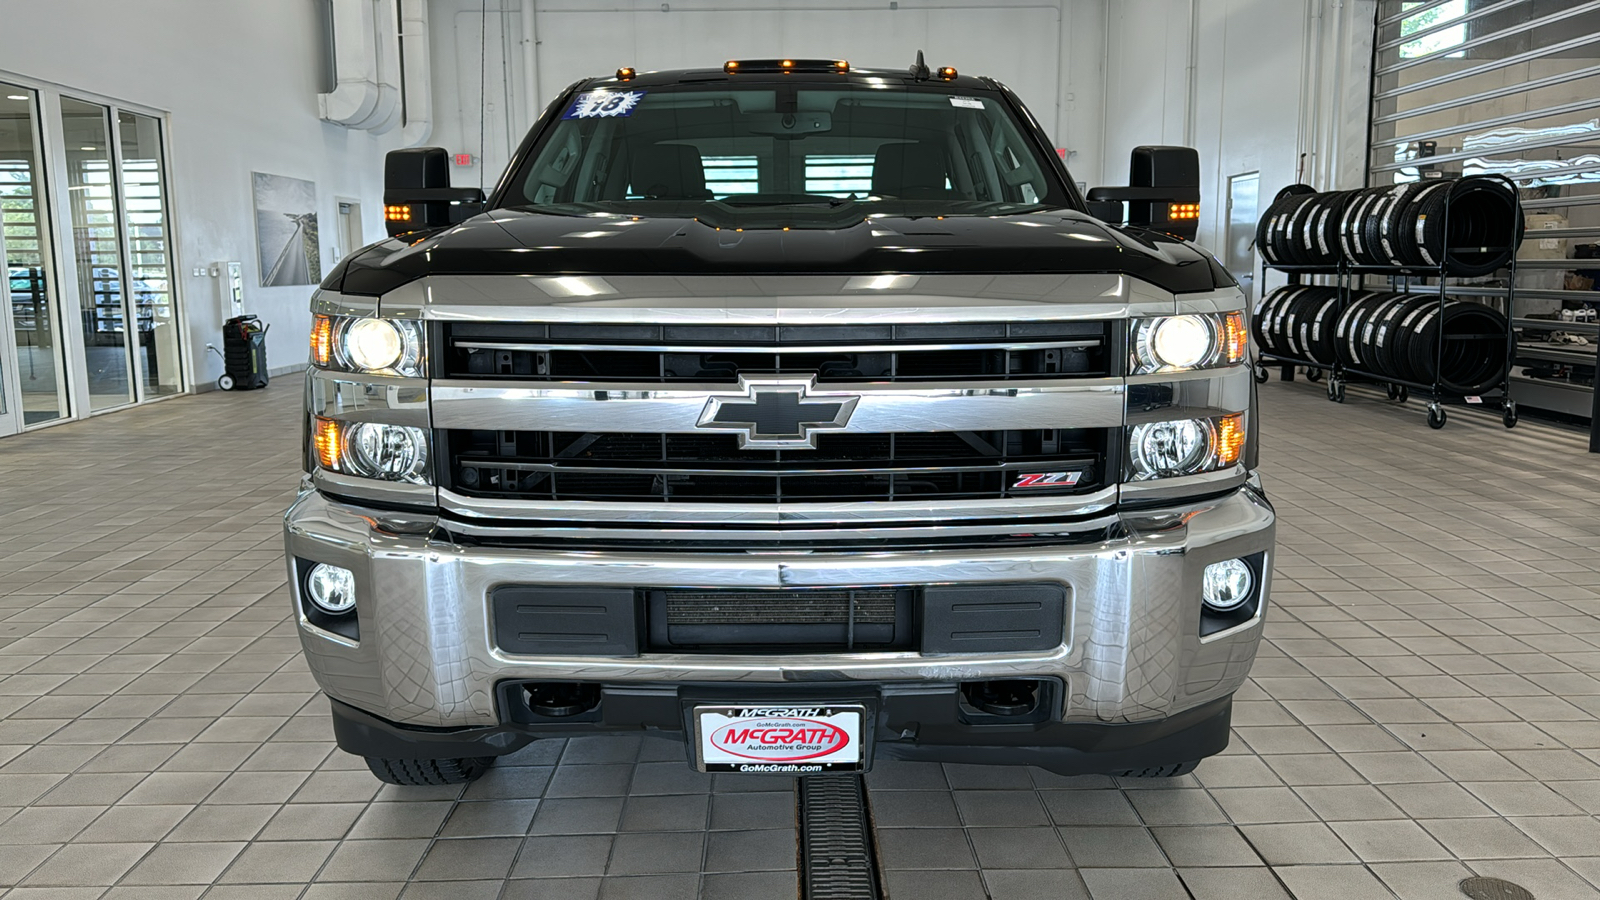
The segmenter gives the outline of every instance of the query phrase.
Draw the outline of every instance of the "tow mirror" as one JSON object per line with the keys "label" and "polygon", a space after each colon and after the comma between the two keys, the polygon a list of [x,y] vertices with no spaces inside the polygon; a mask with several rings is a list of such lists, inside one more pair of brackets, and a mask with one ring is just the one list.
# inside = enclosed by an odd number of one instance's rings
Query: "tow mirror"
{"label": "tow mirror", "polygon": [[390,151],[385,158],[385,185],[383,198],[386,228],[390,236],[449,226],[481,211],[485,197],[479,188],[450,188],[448,156],[442,147],[422,147]]}
{"label": "tow mirror", "polygon": [[1139,146],[1131,152],[1129,187],[1099,187],[1091,189],[1088,194],[1090,212],[1098,218],[1116,224],[1123,222],[1122,206],[1127,203],[1127,224],[1161,231],[1191,241],[1197,233],[1200,198],[1199,157],[1194,148],[1165,146]]}

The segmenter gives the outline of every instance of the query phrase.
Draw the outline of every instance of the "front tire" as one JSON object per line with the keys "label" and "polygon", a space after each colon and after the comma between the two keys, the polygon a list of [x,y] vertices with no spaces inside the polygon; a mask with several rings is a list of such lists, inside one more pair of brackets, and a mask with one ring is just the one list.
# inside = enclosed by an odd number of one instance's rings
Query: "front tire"
{"label": "front tire", "polygon": [[493,757],[438,759],[393,759],[368,756],[364,758],[371,772],[384,783],[405,786],[431,786],[468,783],[481,777],[493,762]]}

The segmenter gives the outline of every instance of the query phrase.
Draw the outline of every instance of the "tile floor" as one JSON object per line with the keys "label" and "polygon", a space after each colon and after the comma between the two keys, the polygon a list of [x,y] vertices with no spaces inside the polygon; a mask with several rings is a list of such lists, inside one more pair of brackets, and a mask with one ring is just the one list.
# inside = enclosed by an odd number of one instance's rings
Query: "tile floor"
{"label": "tile floor", "polygon": [[[4,900],[526,898],[791,898],[795,895],[793,802],[788,781],[693,774],[671,741],[627,738],[538,742],[466,789],[385,788],[332,745],[325,706],[301,661],[285,601],[277,521],[297,482],[299,385],[286,378],[264,393],[200,395],[0,441],[0,891]],[[1600,897],[1600,516],[1600,464],[1578,435],[1527,424],[1508,434],[1495,419],[1458,413],[1442,433],[1423,427],[1418,404],[1397,407],[1355,390],[1343,408],[1327,403],[1316,385],[1265,386],[1264,478],[1282,516],[1276,590],[1260,659],[1236,706],[1234,745],[1190,776],[1163,782],[1061,777],[1030,769],[883,763],[867,779],[889,891],[894,899],[1253,898],[1459,898],[1455,884],[1472,873],[1507,877],[1546,900]]]}

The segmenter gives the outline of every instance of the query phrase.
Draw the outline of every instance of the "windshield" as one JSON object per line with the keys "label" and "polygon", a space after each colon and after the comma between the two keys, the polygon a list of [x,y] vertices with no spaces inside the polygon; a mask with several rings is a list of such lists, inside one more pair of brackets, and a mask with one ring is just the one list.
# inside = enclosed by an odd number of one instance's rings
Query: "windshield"
{"label": "windshield", "polygon": [[998,93],[929,86],[850,84],[812,87],[758,82],[733,87],[724,82],[713,85],[672,85],[633,90],[616,88],[579,94],[513,178],[503,205],[561,212],[599,211],[688,216],[755,210],[850,207],[853,214],[933,215],[991,214],[1070,204],[1065,192]]}

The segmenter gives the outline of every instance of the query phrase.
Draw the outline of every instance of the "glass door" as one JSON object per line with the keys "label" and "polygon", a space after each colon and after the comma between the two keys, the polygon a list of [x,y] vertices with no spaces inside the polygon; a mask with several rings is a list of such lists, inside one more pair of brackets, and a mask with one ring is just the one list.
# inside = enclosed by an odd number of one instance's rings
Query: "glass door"
{"label": "glass door", "polygon": [[128,291],[139,292],[142,288],[124,278],[121,256],[121,231],[116,185],[112,177],[111,126],[107,107],[63,96],[60,100],[62,131],[66,162],[65,181],[71,230],[70,250],[76,272],[87,392],[90,412],[130,404],[135,400],[130,337],[138,329],[128,307]]}
{"label": "glass door", "polygon": [[[54,304],[56,289],[50,255],[51,244],[49,206],[46,196],[37,94],[32,90],[0,82],[0,263],[4,264],[6,289],[4,311],[0,318],[0,402],[12,423],[11,430],[64,418],[69,415],[67,383],[63,364],[64,332]],[[0,421],[0,435],[8,428]]]}
{"label": "glass door", "polygon": [[118,110],[119,172],[126,222],[129,281],[126,299],[135,314],[129,321],[129,333],[135,335],[139,400],[178,393],[182,391],[181,342],[178,315],[172,288],[172,271],[160,123],[156,117]]}

